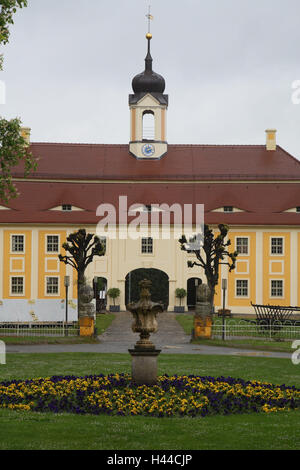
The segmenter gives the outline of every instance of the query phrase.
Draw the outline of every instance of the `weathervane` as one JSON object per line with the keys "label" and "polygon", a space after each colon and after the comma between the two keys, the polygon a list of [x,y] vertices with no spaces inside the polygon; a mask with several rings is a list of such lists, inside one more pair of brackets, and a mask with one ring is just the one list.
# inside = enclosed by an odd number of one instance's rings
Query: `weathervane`
{"label": "weathervane", "polygon": [[150,36],[151,32],[151,20],[155,19],[154,18],[151,13],[151,5],[149,5],[148,15],[147,13],[146,17],[148,18],[148,33]]}

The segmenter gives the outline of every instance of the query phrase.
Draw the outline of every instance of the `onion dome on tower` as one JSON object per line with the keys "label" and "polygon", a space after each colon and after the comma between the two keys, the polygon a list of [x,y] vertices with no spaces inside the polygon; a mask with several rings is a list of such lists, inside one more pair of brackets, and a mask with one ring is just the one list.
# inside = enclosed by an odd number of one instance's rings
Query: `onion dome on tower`
{"label": "onion dome on tower", "polygon": [[[152,37],[152,33],[147,33],[146,38],[148,42],[148,49],[145,61],[145,70],[133,78],[132,85],[134,94],[129,95],[129,103],[131,114],[131,128],[130,153],[138,159],[159,159],[167,153],[166,128],[166,113],[168,106],[168,95],[164,95],[165,87],[165,79],[160,75],[154,72],[152,66],[153,60],[151,55],[150,46]],[[151,132],[149,132],[149,121],[150,123]]]}
{"label": "onion dome on tower", "polygon": [[164,93],[165,89],[165,81],[163,77],[153,71],[152,66],[153,61],[150,50],[150,43],[152,38],[152,34],[148,33],[146,37],[148,41],[148,51],[147,55],[145,59],[145,71],[135,76],[132,82],[132,86],[134,93],[141,93],[145,92],[152,93]]}

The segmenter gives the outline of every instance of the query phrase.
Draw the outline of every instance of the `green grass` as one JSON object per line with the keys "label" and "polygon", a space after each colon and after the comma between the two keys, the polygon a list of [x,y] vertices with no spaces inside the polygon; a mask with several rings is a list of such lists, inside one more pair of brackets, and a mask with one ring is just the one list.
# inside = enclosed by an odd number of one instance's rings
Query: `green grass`
{"label": "green grass", "polygon": [[108,313],[106,314],[97,314],[96,318],[96,322],[95,326],[97,329],[97,334],[100,335],[109,327],[115,318],[116,317],[114,314]]}
{"label": "green grass", "polygon": [[[219,416],[204,418],[177,418],[125,417],[58,415],[0,410],[0,449],[85,449],[126,450],[159,449],[172,450],[218,449],[300,449],[299,411],[270,414]],[[296,366],[288,359],[258,358],[229,356],[167,355],[159,355],[159,373],[190,375],[232,376],[251,380],[255,379],[280,384],[300,386],[300,366]],[[125,354],[68,353],[55,354],[7,354],[7,365],[0,366],[0,381],[6,380],[71,374],[78,375],[124,372],[130,372],[130,356]]]}
{"label": "green grass", "polygon": [[23,412],[9,412],[5,410],[0,412],[1,423],[0,436],[0,450],[25,450],[124,450],[263,450],[299,450],[300,444],[299,426],[300,412],[285,412],[273,415],[216,416],[203,419],[181,418],[160,419],[156,418],[130,417],[121,418],[104,416],[98,417],[91,416],[57,415]]}
{"label": "green grass", "polygon": [[261,351],[293,353],[292,347],[293,341],[278,342],[272,341],[257,340],[249,338],[248,339],[228,340],[224,341],[220,339],[216,339],[202,340],[201,339],[193,340],[192,343],[200,345],[211,346],[224,347],[242,349],[249,349]]}
{"label": "green grass", "polygon": [[[62,337],[28,336],[24,337],[6,336],[0,337],[0,340],[4,341],[6,344],[15,345],[26,345],[49,344],[96,344],[100,341],[95,337],[86,337],[74,336]],[[115,318],[115,315],[111,314],[105,314],[101,315],[97,315],[95,327],[97,328],[97,334],[100,335],[107,329]]]}
{"label": "green grass", "polygon": [[[242,349],[249,349],[262,351],[279,352],[292,352],[292,348],[291,348],[293,341],[285,341],[277,342],[274,340],[269,341],[264,339],[252,339],[250,336],[249,338],[237,339],[232,339],[224,341],[220,339],[216,339],[202,340],[201,339],[193,340],[192,343],[201,345],[223,347],[235,348]],[[184,330],[186,334],[190,335],[192,334],[194,315],[176,315],[177,320]],[[241,319],[230,319],[230,322],[239,322]]]}

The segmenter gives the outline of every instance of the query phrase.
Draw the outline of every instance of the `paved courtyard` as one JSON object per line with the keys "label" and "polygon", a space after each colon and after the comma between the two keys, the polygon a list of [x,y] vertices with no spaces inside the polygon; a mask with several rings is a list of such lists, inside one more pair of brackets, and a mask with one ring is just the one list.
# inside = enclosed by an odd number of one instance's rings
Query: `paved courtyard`
{"label": "paved courtyard", "polygon": [[[132,348],[138,339],[139,335],[132,332],[131,328],[132,320],[131,314],[127,312],[116,313],[116,318],[104,334],[99,337],[101,343],[97,344],[49,345],[7,345],[7,353],[42,353],[83,352],[110,353],[128,353],[128,349]],[[223,347],[200,345],[190,343],[190,336],[185,334],[183,330],[176,320],[176,314],[165,312],[158,315],[158,322],[159,328],[157,333],[152,336],[152,340],[155,344],[157,348],[162,350],[162,353],[173,354],[198,354],[266,357],[291,358],[291,354],[287,353],[254,351]]]}

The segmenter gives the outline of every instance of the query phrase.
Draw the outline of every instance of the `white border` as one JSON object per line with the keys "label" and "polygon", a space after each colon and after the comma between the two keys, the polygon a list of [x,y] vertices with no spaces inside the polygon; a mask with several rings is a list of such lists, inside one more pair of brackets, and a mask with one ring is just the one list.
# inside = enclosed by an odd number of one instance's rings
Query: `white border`
{"label": "white border", "polygon": [[[60,273],[60,268],[59,259],[54,257],[49,257],[45,258],[45,272],[48,273]],[[57,263],[57,268],[56,270],[52,270],[48,269],[47,262],[49,261],[56,261]],[[53,276],[48,276],[51,277]],[[53,277],[55,277],[54,275]]]}
{"label": "white border", "polygon": [[[21,254],[19,255],[25,254],[26,250],[26,235],[23,233],[11,233],[10,236],[10,254]],[[23,251],[13,251],[12,248],[12,237],[14,236],[23,236]]]}
{"label": "white border", "polygon": [[[139,239],[140,243],[140,256],[152,257],[155,256],[155,240],[154,238],[150,236],[151,237],[142,237]],[[143,253],[142,250],[142,240],[147,238],[147,239],[151,238],[152,240],[152,248],[153,248],[151,253]]]}
{"label": "white border", "polygon": [[[269,274],[272,275],[284,275],[284,260],[270,260],[269,263]],[[272,264],[275,263],[280,263],[282,267],[280,272],[273,272],[272,268]]]}
{"label": "white border", "polygon": [[[276,299],[276,298],[281,299],[285,299],[285,280],[283,279],[276,279],[272,278],[274,279],[270,279],[269,284],[269,298]],[[281,281],[282,283],[282,289],[283,295],[281,296],[272,296],[272,281]]]}
{"label": "white border", "polygon": [[[272,235],[270,236],[269,247],[270,257],[280,257],[285,256],[285,241],[286,237],[282,236],[272,236]],[[272,253],[272,239],[282,239],[283,241],[282,247],[283,249],[282,253]]]}
{"label": "white border", "polygon": [[[245,275],[245,274],[249,275],[249,260],[237,260],[236,263],[236,274],[239,275]],[[244,271],[238,271],[238,264],[240,263],[246,263],[247,267],[246,271],[242,272]]]}
{"label": "white border", "polygon": [[237,251],[237,239],[240,238],[246,238],[248,241],[248,250],[247,254],[243,253],[239,253],[239,257],[246,257],[250,256],[250,237],[248,236],[244,236],[239,235],[235,236],[235,251]]}
{"label": "white border", "polygon": [[[9,286],[10,292],[10,297],[25,297],[26,291],[25,280],[25,276],[23,275],[11,275],[13,276],[9,276],[10,282],[9,280],[10,288]],[[12,278],[23,278],[23,292],[22,294],[12,293]]]}
{"label": "white border", "polygon": [[[25,273],[25,257],[21,257],[21,256],[19,257],[10,257],[10,272],[15,273]],[[14,260],[21,260],[22,262],[22,269],[17,269],[19,270],[13,269],[12,268],[12,261],[16,261]]]}
{"label": "white border", "polygon": [[[51,234],[52,233],[48,233],[46,234],[45,235],[45,254],[59,254],[60,252],[60,234],[55,233]],[[47,244],[48,246],[47,240],[48,236],[57,236],[58,238],[58,251],[50,251],[50,253],[47,249]]]}
{"label": "white border", "polygon": [[[249,299],[250,297],[250,279],[248,278],[236,278],[235,281],[235,299]],[[246,296],[237,295],[237,281],[247,281],[248,293],[248,295]]]}
{"label": "white border", "polygon": [[[60,297],[60,276],[54,276],[50,275],[52,276],[45,276],[44,286],[45,296],[46,297]],[[52,294],[47,293],[47,279],[50,278],[57,278],[58,280],[58,293]]]}

